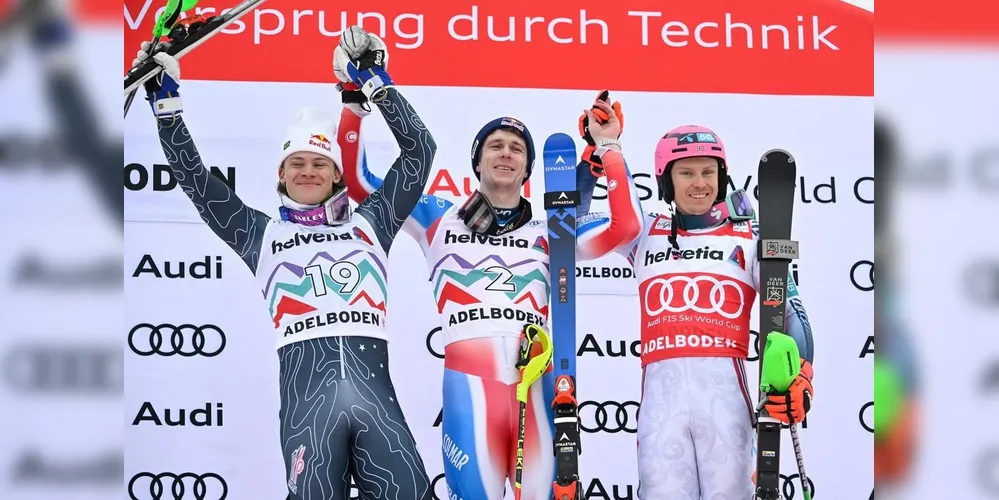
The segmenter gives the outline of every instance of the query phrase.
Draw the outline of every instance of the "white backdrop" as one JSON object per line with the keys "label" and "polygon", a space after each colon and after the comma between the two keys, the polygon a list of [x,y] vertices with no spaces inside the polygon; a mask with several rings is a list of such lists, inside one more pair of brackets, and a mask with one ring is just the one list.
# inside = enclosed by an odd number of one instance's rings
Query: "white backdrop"
{"label": "white backdrop", "polygon": [[[286,479],[278,439],[277,363],[268,318],[248,269],[202,222],[181,189],[137,188],[138,171],[165,163],[147,105],[139,101],[126,120],[124,163],[134,176],[126,179],[125,206],[126,329],[145,323],[214,325],[225,334],[225,347],[217,357],[141,356],[126,350],[126,480],[143,471],[215,473],[225,478],[231,499],[284,499]],[[872,495],[872,436],[862,422],[872,422],[872,356],[862,353],[873,328],[873,292],[859,290],[850,279],[856,262],[873,260],[872,99],[864,97],[809,97],[613,92],[625,110],[624,152],[644,196],[656,192],[650,168],[655,142],[667,128],[694,122],[712,127],[725,141],[736,186],[754,188],[757,160],[765,150],[780,146],[796,155],[800,177],[793,236],[802,242],[802,258],[794,266],[815,338],[815,404],[801,436],[806,466],[815,489],[813,498],[861,500]],[[276,217],[277,200],[274,188],[278,155],[286,124],[299,106],[321,104],[339,114],[339,98],[330,85],[183,81],[186,120],[207,165],[233,169],[235,189],[244,202]],[[441,350],[438,339],[428,339],[438,324],[424,262],[416,243],[402,233],[389,258],[389,315],[407,321],[389,321],[391,368],[400,400],[432,478],[441,476],[440,428],[433,426],[440,410],[442,363],[430,350]],[[576,118],[593,97],[593,91],[512,90],[401,86],[438,141],[439,149],[428,192],[454,199],[436,180],[443,170],[459,185],[476,186],[466,155],[475,132],[489,119],[514,114],[529,126],[539,146],[551,132],[575,134]],[[614,256],[578,264],[578,344],[602,350],[583,349],[577,366],[580,401],[625,402],[639,399],[640,363],[635,355],[610,356],[638,339],[638,306],[634,278],[591,278],[626,268],[625,260]],[[630,432],[584,432],[581,473],[592,498],[637,498],[635,435]],[[210,408],[214,419],[219,405],[225,418],[208,426],[170,427],[145,420],[132,425],[146,401],[163,417],[166,410]],[[204,278],[159,278],[147,272],[132,276],[147,253],[158,265],[211,261],[221,260],[222,274]],[[372,170],[382,175],[398,153],[377,111],[364,123]],[[540,217],[544,178],[537,164],[529,192]],[[797,473],[789,437],[785,432],[782,471],[792,478]],[[785,489],[785,498],[803,499],[797,479]],[[217,332],[205,329],[206,352],[218,346]],[[861,287],[871,283],[862,264],[853,278]],[[149,346],[148,328],[135,334],[136,347]],[[584,427],[595,427],[593,406],[582,413]],[[437,498],[447,498],[442,477],[436,484]],[[645,210],[663,209],[652,199],[646,199]],[[624,427],[634,430],[633,407]],[[606,209],[606,201],[596,200],[592,209]],[[747,372],[755,380],[758,368],[753,362]],[[184,331],[188,347],[194,330]],[[611,407],[609,426],[616,425]]]}

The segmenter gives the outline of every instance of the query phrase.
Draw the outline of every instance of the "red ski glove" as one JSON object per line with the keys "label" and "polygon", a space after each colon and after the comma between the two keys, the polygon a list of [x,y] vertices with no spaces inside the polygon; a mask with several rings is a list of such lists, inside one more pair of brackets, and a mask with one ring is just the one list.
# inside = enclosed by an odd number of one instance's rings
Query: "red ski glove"
{"label": "red ski glove", "polygon": [[[588,127],[588,119],[585,112],[580,117],[578,123],[580,135],[588,143],[581,155],[581,159],[590,164],[591,173],[596,177],[603,177],[604,171],[600,158],[595,155],[596,145],[589,132]],[[606,122],[610,117],[605,112],[594,105],[592,109],[594,115],[598,122],[602,124]],[[621,125],[621,130],[623,134],[624,119],[620,102],[614,102],[611,106]],[[603,101],[609,103],[609,90],[602,90],[594,101]]]}
{"label": "red ski glove", "polygon": [[765,407],[769,416],[777,419],[786,424],[797,424],[802,422],[810,408],[810,402],[814,392],[811,380],[813,373],[811,363],[802,358],[802,366],[799,374],[786,391],[768,393]]}

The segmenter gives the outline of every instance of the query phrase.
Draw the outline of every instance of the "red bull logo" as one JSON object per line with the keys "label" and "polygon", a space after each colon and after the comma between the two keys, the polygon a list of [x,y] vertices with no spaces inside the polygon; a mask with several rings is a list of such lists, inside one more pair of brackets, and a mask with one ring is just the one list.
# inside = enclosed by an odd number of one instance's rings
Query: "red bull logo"
{"label": "red bull logo", "polygon": [[524,124],[515,118],[510,117],[506,117],[501,121],[500,126],[513,127],[519,131],[523,132],[525,128]]}
{"label": "red bull logo", "polygon": [[327,151],[331,152],[332,148],[331,143],[328,137],[323,134],[312,134],[309,139],[309,145],[319,147]]}

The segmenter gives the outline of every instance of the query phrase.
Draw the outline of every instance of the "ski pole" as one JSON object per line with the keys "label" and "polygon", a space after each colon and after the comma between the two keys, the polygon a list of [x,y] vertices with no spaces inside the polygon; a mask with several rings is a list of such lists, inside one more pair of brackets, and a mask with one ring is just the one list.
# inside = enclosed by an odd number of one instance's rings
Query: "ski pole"
{"label": "ski pole", "polygon": [[[521,334],[521,346],[516,367],[520,369],[521,379],[517,386],[516,395],[519,405],[518,442],[514,487],[515,485],[515,500],[521,500],[525,428],[526,424],[526,412],[528,392],[531,385],[541,378],[552,362],[553,351],[550,337],[541,327],[533,324],[527,324]],[[531,357],[534,346],[540,344],[541,352]]]}
{"label": "ski pole", "polygon": [[[148,55],[151,57],[155,52],[158,44],[162,36],[168,32],[167,26],[173,26],[183,12],[192,8],[197,4],[198,0],[168,0],[165,10],[158,19],[153,29],[153,35],[148,48]],[[136,87],[129,92],[126,97],[124,107],[124,116],[126,117],[132,103],[139,87]]]}
{"label": "ski pole", "polygon": [[[798,345],[791,336],[778,332],[769,332],[767,336],[767,344],[764,348],[763,355],[763,363],[760,375],[760,389],[764,392],[783,392],[788,388],[801,371],[801,358],[798,352]],[[812,492],[805,474],[805,462],[801,455],[801,443],[798,439],[798,424],[791,423],[791,442],[794,446],[794,456],[798,463],[798,477],[801,481],[801,488],[805,495],[805,500],[812,500]],[[760,401],[761,406],[765,403]]]}

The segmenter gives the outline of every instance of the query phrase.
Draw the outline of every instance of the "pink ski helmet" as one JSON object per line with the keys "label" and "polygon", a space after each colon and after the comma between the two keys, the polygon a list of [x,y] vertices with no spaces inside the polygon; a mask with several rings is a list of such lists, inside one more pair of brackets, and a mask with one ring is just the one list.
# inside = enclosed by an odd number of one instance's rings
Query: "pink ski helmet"
{"label": "pink ski helmet", "polygon": [[719,164],[718,187],[716,201],[721,201],[725,199],[729,181],[727,171],[727,162],[725,150],[721,139],[710,129],[706,127],[693,125],[688,125],[675,128],[666,133],[657,144],[654,163],[660,198],[670,204],[675,199],[675,195],[670,173],[671,168],[677,160],[693,157],[712,157],[717,159]]}

